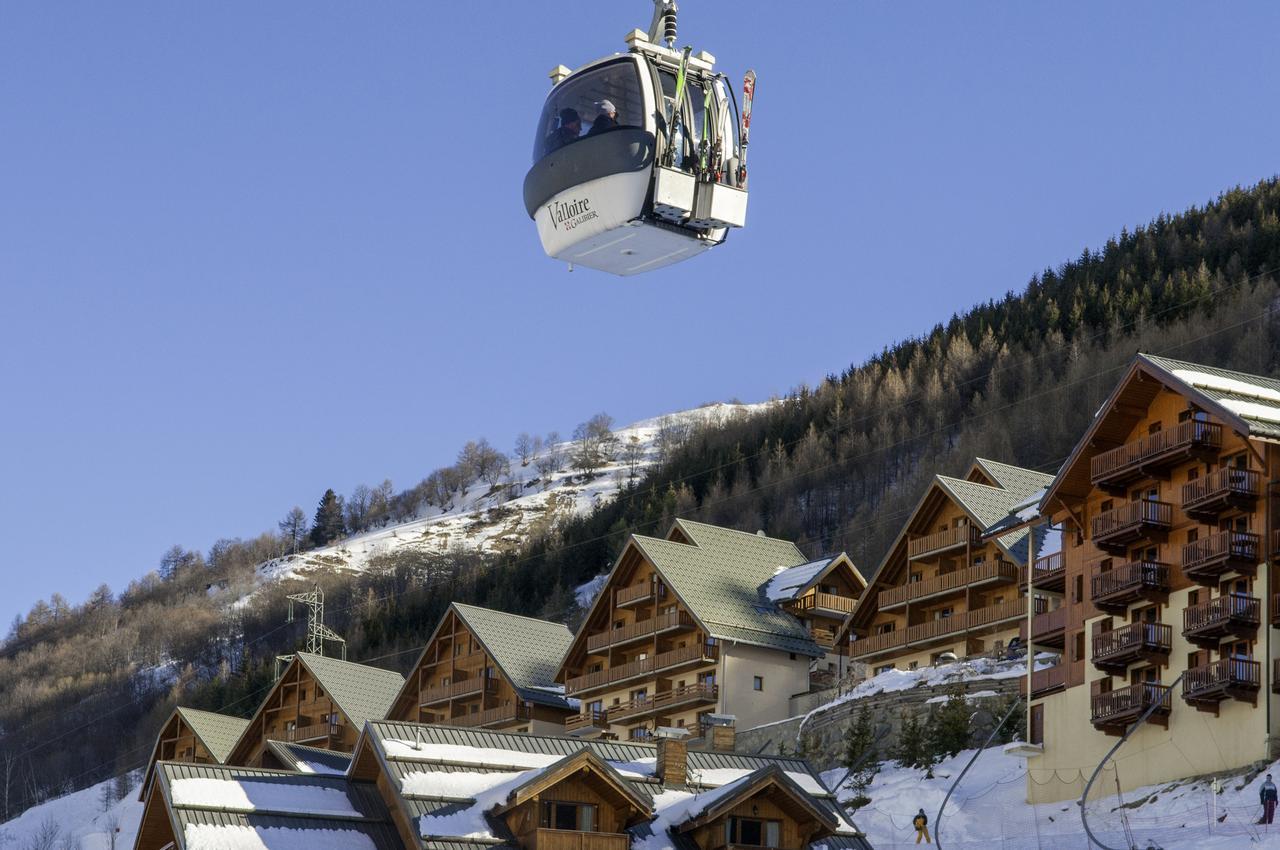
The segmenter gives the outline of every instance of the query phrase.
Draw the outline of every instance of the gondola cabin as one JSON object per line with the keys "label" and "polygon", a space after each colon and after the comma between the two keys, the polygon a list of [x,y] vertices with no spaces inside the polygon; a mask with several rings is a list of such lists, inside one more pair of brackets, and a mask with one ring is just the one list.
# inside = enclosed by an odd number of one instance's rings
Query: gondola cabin
{"label": "gondola cabin", "polygon": [[524,181],[524,202],[549,257],[619,275],[635,275],[681,262],[723,243],[729,230],[745,226],[747,197],[741,115],[729,81],[714,70],[714,57],[704,52],[678,51],[655,43],[657,36],[636,29],[626,39],[630,51],[590,63],[572,72],[560,65],[552,73],[553,88],[542,109],[533,140],[533,164]]}

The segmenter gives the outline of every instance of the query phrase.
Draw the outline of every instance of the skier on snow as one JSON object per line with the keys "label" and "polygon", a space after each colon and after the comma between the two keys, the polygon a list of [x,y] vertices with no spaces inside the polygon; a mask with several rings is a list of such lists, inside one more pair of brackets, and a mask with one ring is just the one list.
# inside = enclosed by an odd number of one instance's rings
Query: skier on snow
{"label": "skier on snow", "polygon": [[1273,781],[1271,774],[1267,774],[1266,779],[1260,789],[1260,799],[1263,809],[1263,816],[1262,823],[1272,824],[1277,804],[1277,787]]}
{"label": "skier on snow", "polygon": [[928,829],[928,819],[922,807],[913,818],[912,824],[916,830],[916,844],[921,843],[922,839],[925,844],[931,844],[931,838]]}

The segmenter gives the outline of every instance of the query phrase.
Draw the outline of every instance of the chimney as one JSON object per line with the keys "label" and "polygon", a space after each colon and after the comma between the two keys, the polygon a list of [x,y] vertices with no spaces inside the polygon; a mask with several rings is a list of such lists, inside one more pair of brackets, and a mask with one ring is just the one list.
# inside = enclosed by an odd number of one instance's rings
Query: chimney
{"label": "chimney", "polygon": [[688,730],[676,727],[658,727],[655,733],[657,739],[656,770],[657,776],[664,786],[686,786],[688,780],[687,757],[687,745],[685,739],[688,735]]}
{"label": "chimney", "polygon": [[736,743],[736,716],[725,714],[710,714],[705,716],[704,721],[710,728],[707,743],[712,751],[734,752]]}

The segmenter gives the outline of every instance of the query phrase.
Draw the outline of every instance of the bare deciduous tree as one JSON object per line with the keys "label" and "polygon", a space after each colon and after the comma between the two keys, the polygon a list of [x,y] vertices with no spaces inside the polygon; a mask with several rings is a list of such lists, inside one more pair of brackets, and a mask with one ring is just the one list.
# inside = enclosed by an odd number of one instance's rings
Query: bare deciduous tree
{"label": "bare deciduous tree", "polygon": [[288,547],[292,553],[296,554],[308,535],[308,523],[307,516],[299,506],[294,506],[277,525]]}

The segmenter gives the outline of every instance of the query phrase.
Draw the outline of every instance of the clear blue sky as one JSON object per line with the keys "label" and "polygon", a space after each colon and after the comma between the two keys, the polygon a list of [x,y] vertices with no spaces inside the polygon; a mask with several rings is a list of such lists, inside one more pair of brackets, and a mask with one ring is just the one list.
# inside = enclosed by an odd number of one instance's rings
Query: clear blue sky
{"label": "clear blue sky", "polygon": [[1098,246],[1118,230],[1278,172],[1280,7],[1273,3],[779,3],[684,0],[680,41],[711,51],[734,79],[750,65],[758,71],[749,228],[709,255],[659,274],[620,280],[546,260],[519,198],[548,70],[621,50],[624,33],[649,21],[647,2],[64,2],[8,0],[0,13],[0,441],[0,548],[5,620],[56,590],[79,602],[103,580],[117,589],[151,568],[173,542],[204,550],[218,537],[256,535],[297,503],[310,513],[322,491],[390,478],[401,488],[451,460],[464,440],[484,436],[504,448],[520,430],[565,432],[599,409],[623,422],[730,396],[755,401],[839,370],[974,303],[1023,286],[1032,273]]}

